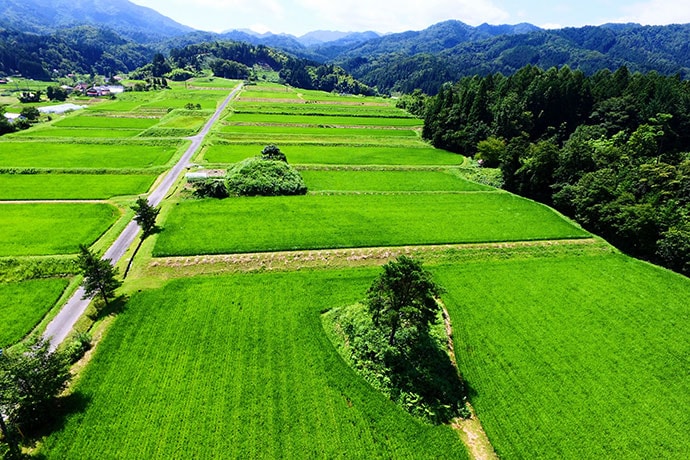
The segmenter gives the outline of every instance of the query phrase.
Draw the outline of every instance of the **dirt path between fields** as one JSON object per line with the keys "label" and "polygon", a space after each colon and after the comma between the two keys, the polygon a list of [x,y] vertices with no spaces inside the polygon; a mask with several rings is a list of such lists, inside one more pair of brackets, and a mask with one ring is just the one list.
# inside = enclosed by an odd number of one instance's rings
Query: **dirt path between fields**
{"label": "dirt path between fields", "polygon": [[[466,404],[470,411],[471,415],[468,419],[457,418],[451,422],[451,426],[457,431],[461,439],[468,449],[471,458],[475,460],[498,460],[499,458],[495,452],[472,406],[468,401]],[[462,380],[462,376],[459,370],[454,350],[453,332],[449,314],[444,304],[439,301],[442,311],[446,333],[448,339],[447,350],[453,365],[456,369],[458,375]]]}
{"label": "dirt path between fields", "polygon": [[[340,268],[381,265],[403,254],[420,258],[427,263],[435,261],[453,261],[472,260],[479,256],[483,258],[498,258],[503,259],[513,256],[522,256],[536,257],[559,251],[597,253],[610,252],[612,247],[593,238],[578,239],[516,242],[506,243],[458,244],[450,245],[387,247],[291,251],[193,256],[153,258],[144,269],[147,275],[166,278],[172,278],[202,274],[214,274],[256,271],[266,271],[295,270],[313,268]],[[535,256],[533,248],[540,249]]]}

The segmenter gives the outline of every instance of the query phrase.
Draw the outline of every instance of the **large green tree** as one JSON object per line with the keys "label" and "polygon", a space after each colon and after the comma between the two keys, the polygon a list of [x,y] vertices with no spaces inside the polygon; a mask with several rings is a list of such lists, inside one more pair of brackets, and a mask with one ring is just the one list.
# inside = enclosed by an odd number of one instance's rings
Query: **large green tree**
{"label": "large green tree", "polygon": [[15,433],[22,429],[39,427],[50,415],[56,398],[66,387],[70,379],[69,364],[61,352],[51,352],[49,341],[40,339],[25,351],[6,351],[0,354],[0,427],[4,438],[9,447],[9,458],[19,458],[20,451]]}
{"label": "large green tree", "polygon": [[139,197],[136,202],[131,208],[136,214],[134,219],[140,227],[142,229],[141,240],[143,240],[158,230],[156,223],[156,219],[160,211],[160,208],[152,206],[145,197]]}
{"label": "large green tree", "polygon": [[77,263],[84,277],[83,286],[85,290],[84,299],[88,298],[96,294],[100,295],[107,307],[110,299],[114,298],[116,289],[121,286],[122,282],[116,278],[118,271],[111,263],[110,259],[102,259],[88,248],[84,245],[80,245],[80,253],[77,259]]}
{"label": "large green tree", "polygon": [[413,335],[419,335],[428,332],[430,325],[436,321],[440,308],[435,297],[440,294],[441,289],[433,280],[430,273],[422,267],[420,262],[402,254],[395,260],[391,261],[383,266],[383,271],[376,279],[367,291],[366,304],[371,315],[375,326],[386,334],[389,345],[395,345],[398,332],[405,329]]}

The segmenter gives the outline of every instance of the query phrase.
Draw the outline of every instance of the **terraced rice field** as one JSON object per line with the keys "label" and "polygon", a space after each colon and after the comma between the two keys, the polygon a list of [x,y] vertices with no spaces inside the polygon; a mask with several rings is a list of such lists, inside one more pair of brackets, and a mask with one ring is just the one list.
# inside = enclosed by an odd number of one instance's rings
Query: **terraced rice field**
{"label": "terraced rice field", "polygon": [[165,231],[159,235],[153,256],[165,256],[337,248],[508,241],[578,238],[590,236],[586,232],[574,226],[546,207],[505,193],[481,192],[468,194],[416,194],[314,195],[295,197],[257,197],[220,200],[184,201],[175,206],[165,222]]}
{"label": "terraced rice field", "polygon": [[47,439],[42,453],[49,459],[88,458],[97,453],[100,458],[415,458],[468,458],[458,436],[449,427],[425,425],[416,421],[372,389],[345,364],[333,348],[321,326],[320,310],[359,300],[374,272],[347,271],[249,275],[176,280],[160,289],[135,294],[102,344],[76,388],[78,397],[88,402],[84,411],[73,414],[59,433]]}
{"label": "terraced rice field", "polygon": [[57,203],[53,204],[39,203],[25,203],[23,204],[0,204],[0,239],[0,257],[9,256],[68,254],[77,254],[79,244],[91,245],[111,226],[120,215],[119,210],[114,206],[102,203]]}
{"label": "terraced rice field", "polygon": [[0,328],[0,349],[17,342],[28,332],[38,324],[45,315],[54,305],[68,284],[68,279],[37,279],[18,282],[0,283],[0,318],[2,318],[2,328]]}
{"label": "terraced rice field", "polygon": [[116,175],[92,174],[0,174],[0,200],[50,200],[54,199],[69,200],[87,200],[108,199],[116,196],[145,194],[158,176],[142,174]]}
{"label": "terraced rice field", "polygon": [[455,327],[456,351],[462,372],[472,388],[472,401],[492,442],[501,458],[626,459],[687,458],[690,453],[687,430],[690,419],[690,382],[688,378],[690,281],[686,278],[621,255],[598,257],[537,258],[529,260],[486,261],[478,260],[434,269],[437,278],[448,291],[444,296]]}
{"label": "terraced rice field", "polygon": [[[442,165],[459,165],[463,163],[464,157],[445,151],[432,148],[422,145],[413,145],[406,147],[371,145],[371,139],[366,139],[367,145],[322,145],[306,143],[302,144],[280,144],[281,151],[285,153],[290,163],[302,165],[369,165],[402,166]],[[204,150],[203,157],[206,162],[217,164],[238,162],[246,158],[259,155],[266,144],[229,144],[216,142]],[[312,143],[324,140],[312,139]]]}
{"label": "terraced rice field", "polygon": [[5,141],[0,143],[0,168],[39,168],[80,169],[140,169],[166,165],[185,144],[177,141],[165,141],[154,144],[129,141],[118,143],[28,142]]}
{"label": "terraced rice field", "polygon": [[485,186],[462,179],[451,171],[419,170],[358,170],[305,170],[301,173],[310,191],[315,192],[341,192],[345,191],[356,192],[453,192],[488,191],[494,190],[490,187]]}

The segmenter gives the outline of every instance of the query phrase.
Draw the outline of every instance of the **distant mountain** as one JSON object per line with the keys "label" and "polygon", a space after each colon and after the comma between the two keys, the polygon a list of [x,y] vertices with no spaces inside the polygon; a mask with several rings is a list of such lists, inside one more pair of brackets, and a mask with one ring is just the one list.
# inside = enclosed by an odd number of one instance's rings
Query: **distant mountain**
{"label": "distant mountain", "polygon": [[395,53],[405,55],[413,55],[423,53],[438,53],[463,43],[474,42],[500,36],[524,34],[541,30],[535,26],[527,24],[492,26],[485,24],[478,27],[474,27],[457,20],[450,20],[433,25],[426,29],[419,31],[411,31],[387,35],[367,41],[350,49],[337,58],[343,58],[381,55]]}
{"label": "distant mountain", "polygon": [[111,28],[124,37],[142,43],[155,41],[191,32],[194,30],[160,14],[152,9],[136,5],[127,0],[0,0],[0,28],[11,29],[23,32],[48,34],[64,28],[86,25]]}
{"label": "distant mountain", "polygon": [[[500,72],[508,76],[528,64],[544,68],[568,66],[590,75],[602,69],[615,70],[624,65],[631,71],[647,72],[653,70],[666,75],[677,74],[684,78],[690,78],[690,25],[644,26],[637,24],[612,24],[553,30],[542,30],[530,25],[502,26],[483,25],[475,28],[455,21],[448,21],[419,32],[408,32],[381,37],[329,55],[333,62],[343,67],[356,78],[385,92],[392,91],[409,92],[417,88],[433,94],[445,81],[456,81],[465,76],[481,75]],[[319,49],[325,55],[329,50]]]}

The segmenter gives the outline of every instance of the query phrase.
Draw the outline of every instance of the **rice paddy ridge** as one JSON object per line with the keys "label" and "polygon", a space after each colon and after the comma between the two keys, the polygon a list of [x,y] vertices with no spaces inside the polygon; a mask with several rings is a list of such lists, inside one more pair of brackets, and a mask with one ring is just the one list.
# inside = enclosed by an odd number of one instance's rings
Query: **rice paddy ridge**
{"label": "rice paddy ridge", "polygon": [[174,278],[200,274],[215,274],[260,271],[291,271],[316,268],[327,269],[347,267],[374,266],[382,265],[402,254],[421,258],[428,264],[453,262],[458,259],[517,258],[551,257],[560,254],[579,254],[612,253],[617,252],[614,248],[598,238],[482,243],[430,245],[417,245],[357,248],[263,252],[186,256],[164,257],[153,257],[143,269],[149,277]]}

